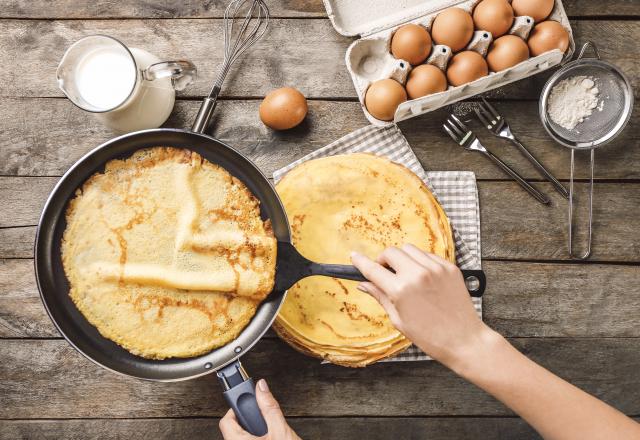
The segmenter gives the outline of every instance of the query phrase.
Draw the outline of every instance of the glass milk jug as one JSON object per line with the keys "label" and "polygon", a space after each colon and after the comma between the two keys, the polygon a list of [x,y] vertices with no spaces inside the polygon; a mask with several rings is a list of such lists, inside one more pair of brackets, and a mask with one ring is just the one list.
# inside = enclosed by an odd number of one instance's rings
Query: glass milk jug
{"label": "glass milk jug", "polygon": [[137,48],[129,48],[115,38],[102,35],[95,35],[83,38],[71,46],[64,55],[57,69],[57,79],[59,87],[76,106],[95,115],[106,126],[118,132],[126,132],[159,127],[165,122],[173,109],[176,90],[182,90],[196,78],[196,67],[190,61],[162,61],[151,53]]}

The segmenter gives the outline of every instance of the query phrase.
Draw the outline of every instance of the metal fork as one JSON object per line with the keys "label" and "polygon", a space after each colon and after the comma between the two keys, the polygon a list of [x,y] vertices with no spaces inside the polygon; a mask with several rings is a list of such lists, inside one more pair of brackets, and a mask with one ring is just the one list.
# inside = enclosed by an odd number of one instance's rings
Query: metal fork
{"label": "metal fork", "polygon": [[518,148],[521,152],[554,187],[564,198],[569,199],[569,194],[567,190],[528,150],[513,134],[507,122],[495,109],[489,102],[482,98],[483,103],[474,109],[479,119],[491,133],[500,138],[507,139]]}
{"label": "metal fork", "polygon": [[526,191],[540,202],[544,204],[549,204],[550,200],[548,196],[537,189],[524,180],[520,175],[482,145],[475,134],[458,118],[452,113],[443,125],[444,129],[455,142],[468,150],[480,152],[486,156],[491,160],[507,174],[522,186]]}

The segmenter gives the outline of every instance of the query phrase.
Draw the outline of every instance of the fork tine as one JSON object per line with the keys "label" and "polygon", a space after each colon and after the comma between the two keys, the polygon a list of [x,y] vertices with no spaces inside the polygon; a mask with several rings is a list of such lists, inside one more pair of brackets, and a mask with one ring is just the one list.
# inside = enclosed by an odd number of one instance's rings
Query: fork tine
{"label": "fork tine", "polygon": [[501,118],[500,114],[497,111],[483,96],[482,99],[482,100],[493,116],[495,118],[498,120],[502,119]]}
{"label": "fork tine", "polygon": [[450,118],[445,122],[449,124],[450,129],[452,129],[460,139],[464,137],[465,133],[455,124],[454,124]]}
{"label": "fork tine", "polygon": [[454,114],[452,113],[450,116],[457,124],[459,128],[465,131],[463,132],[468,132],[470,131],[466,125]]}
{"label": "fork tine", "polygon": [[449,128],[446,124],[442,124],[444,129],[454,141],[456,144],[460,144],[460,140]]}
{"label": "fork tine", "polygon": [[495,118],[494,117],[492,113],[491,113],[486,105],[486,101],[483,100],[483,102],[479,102],[477,107],[475,108],[480,111],[481,111],[486,118],[490,120]]}
{"label": "fork tine", "polygon": [[491,130],[493,126],[492,122],[487,119],[485,115],[479,108],[474,108],[476,114],[480,120],[485,126],[487,129]]}

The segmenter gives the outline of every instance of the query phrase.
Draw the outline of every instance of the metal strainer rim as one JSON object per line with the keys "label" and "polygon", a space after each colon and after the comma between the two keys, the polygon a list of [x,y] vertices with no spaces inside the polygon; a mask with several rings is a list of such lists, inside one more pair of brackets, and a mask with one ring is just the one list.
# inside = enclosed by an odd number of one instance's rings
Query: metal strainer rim
{"label": "metal strainer rim", "polygon": [[[606,61],[596,58],[580,58],[568,63],[553,74],[547,81],[542,90],[539,102],[539,112],[542,125],[550,136],[561,145],[573,149],[585,150],[594,149],[607,144],[620,134],[629,121],[632,113],[634,102],[634,97],[631,85],[626,75],[616,66]],[[612,129],[600,138],[590,142],[579,142],[569,140],[558,134],[552,125],[548,116],[547,107],[548,97],[553,86],[555,86],[559,79],[569,71],[586,65],[589,66],[598,66],[608,70],[621,78],[626,90],[623,96],[628,97],[623,104],[622,116]]]}

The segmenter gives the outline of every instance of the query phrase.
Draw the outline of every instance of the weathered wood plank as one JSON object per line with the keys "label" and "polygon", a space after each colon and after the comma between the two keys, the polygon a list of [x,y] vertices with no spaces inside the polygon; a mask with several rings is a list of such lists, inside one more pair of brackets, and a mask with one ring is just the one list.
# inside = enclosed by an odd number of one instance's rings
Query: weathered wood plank
{"label": "weathered wood plank", "polygon": [[[109,20],[87,21],[65,20],[57,21],[7,20],[0,22],[0,54],[5,62],[16,67],[7,71],[0,87],[0,97],[15,97],[62,96],[54,80],[56,67],[65,49],[73,42],[85,35],[100,33],[118,37],[130,46],[144,48],[163,58],[183,57],[192,60],[201,71],[195,84],[184,92],[184,96],[202,96],[208,92],[222,57],[222,21],[213,19],[181,20]],[[352,40],[337,34],[327,19],[274,19],[273,24],[264,38],[254,46],[241,64],[242,70],[232,69],[223,92],[224,96],[263,96],[271,89],[285,85],[296,86],[308,97],[356,97],[355,91],[344,63],[345,51]],[[637,92],[640,81],[640,69],[636,62],[640,50],[636,43],[640,33],[640,21],[599,21],[573,21],[573,31],[577,41],[592,39],[598,41],[603,58],[618,65],[627,73]],[[514,98],[537,98],[542,84],[545,79],[545,74],[519,82],[500,90],[496,95]]]}
{"label": "weathered wood plank", "polygon": [[14,338],[19,337],[56,337],[60,336],[46,313],[38,293],[33,266],[33,260],[24,260],[0,260],[0,337]]}
{"label": "weathered wood plank", "polygon": [[[10,114],[14,116],[0,120],[0,175],[41,176],[55,176],[63,174],[74,162],[91,149],[115,135],[88,114],[75,107],[67,100],[47,98],[18,98],[0,100],[0,114]],[[269,175],[275,170],[367,124],[358,102],[309,101],[309,114],[302,126],[287,132],[275,132],[265,127],[258,118],[259,101],[226,100],[219,104],[212,129],[212,134],[247,154]],[[462,150],[441,130],[441,123],[446,117],[447,110],[443,109],[399,124],[400,128],[426,169],[439,170],[464,169],[474,171],[479,179],[502,179],[506,176],[489,161],[477,154]],[[507,116],[513,130],[550,170],[556,176],[563,179],[569,177],[569,151],[558,145],[546,134],[539,121],[537,103],[530,101],[504,101],[495,103],[496,108]],[[640,179],[640,168],[631,165],[640,162],[640,149],[632,147],[640,143],[640,103],[638,103],[628,126],[620,137],[606,147],[606,152],[598,155],[597,177],[603,179]],[[479,134],[485,145],[529,178],[541,177],[513,146],[492,136],[469,114],[470,125]],[[189,128],[198,110],[199,101],[179,101],[172,116],[165,125],[169,127]],[[588,171],[586,160],[589,154],[583,154],[578,169],[578,177],[586,178]],[[42,129],[42,120],[47,120],[47,130]]]}
{"label": "weathered wood plank", "polygon": [[[640,337],[636,317],[640,315],[640,291],[631,287],[640,285],[640,270],[635,266],[552,264],[487,261],[483,265],[488,278],[488,286],[484,299],[483,311],[485,322],[506,336],[517,337],[586,337],[590,336],[607,337]],[[0,338],[38,338],[59,336],[41,304],[34,277],[32,260],[0,260]]]}
{"label": "weathered wood plank", "polygon": [[[201,73],[195,83],[183,93],[189,96],[201,96],[208,93],[223,57],[222,20],[198,19],[194,20],[157,20],[45,21],[5,20],[0,22],[0,53],[5,61],[16,65],[0,85],[0,96],[63,96],[55,81],[55,71],[62,54],[71,43],[86,35],[105,34],[119,38],[129,46],[143,48],[164,59],[186,58],[194,62]],[[268,32],[229,73],[223,94],[235,96],[262,96],[272,88],[293,84],[309,96],[353,96],[353,85],[344,64],[344,54],[351,41],[335,32],[327,19],[282,20],[274,18]]]}
{"label": "weathered wood plank", "polygon": [[[99,0],[95,1],[87,0],[71,0],[39,1],[19,0],[17,1],[1,2],[0,18],[59,18],[72,19],[115,18],[220,18],[224,16],[224,12],[228,2],[222,1],[174,0],[170,1],[134,0],[115,1],[109,0]],[[326,17],[326,12],[321,1],[303,0],[281,0],[268,2],[272,17]],[[620,11],[614,15],[622,15],[626,12],[625,0],[618,0]]]}
{"label": "weathered wood plank", "polygon": [[[216,379],[211,376],[178,383],[157,383],[122,377],[97,367],[77,353],[64,340],[0,340],[3,361],[0,365],[0,418],[79,418],[148,417],[221,416],[227,409]],[[374,365],[365,369],[350,369],[329,365],[321,365],[318,361],[299,354],[276,339],[262,340],[244,359],[245,366],[257,376],[267,378],[274,393],[288,416],[373,416],[381,414],[389,416],[488,415],[508,415],[513,414],[495,400],[435,362],[417,362]],[[534,359],[565,378],[629,414],[640,414],[640,377],[636,374],[640,365],[640,338],[538,339],[514,339],[516,346]]]}
{"label": "weathered wood plank", "polygon": [[[428,438],[432,440],[443,440],[469,438],[481,438],[485,440],[501,440],[508,438],[523,440],[541,438],[525,422],[517,418],[394,418],[390,417],[378,418],[371,417],[363,418],[288,418],[288,422],[299,435],[306,440],[321,439],[360,439],[364,436],[369,440],[386,440],[394,438],[413,440]],[[218,428],[219,418],[191,418],[187,419],[129,419],[107,420],[84,419],[74,420],[18,420],[0,421],[0,438],[19,440],[36,438],[46,440],[89,438],[142,440],[151,438],[160,440],[184,438],[209,440],[222,438]]]}
{"label": "weathered wood plank", "polygon": [[[21,0],[17,1],[3,2],[3,6],[0,12],[0,18],[165,18],[219,18],[223,16],[226,2],[178,1],[137,1],[133,0],[117,1],[106,0],[90,1],[58,0],[54,1],[40,0],[36,1]],[[573,17],[608,16],[639,16],[638,8],[633,0],[617,0],[608,2],[606,10],[598,0],[565,0],[563,3],[567,14]],[[283,0],[269,2],[270,12],[275,17],[313,17],[326,16],[326,12],[321,2],[308,0]]]}
{"label": "weathered wood plank", "polygon": [[[528,194],[511,182],[479,182],[481,214],[482,253],[484,258],[514,259],[552,259],[566,259],[568,239],[567,212],[567,202],[546,183],[536,185],[552,197],[552,206],[544,207],[533,200]],[[636,233],[640,227],[640,193],[634,184],[596,183],[593,226],[594,231],[591,260],[639,262],[640,258],[640,235]],[[586,209],[587,203],[588,183],[576,184],[576,253],[584,248],[586,240]]]}
{"label": "weathered wood plank", "polygon": [[[552,206],[543,206],[534,200],[515,183],[510,181],[480,181],[478,185],[480,196],[483,258],[500,259],[567,259],[566,201],[547,183],[537,183],[538,187],[552,198]],[[617,261],[640,262],[640,235],[636,233],[640,228],[640,193],[638,183],[625,184],[600,182],[596,186],[594,209],[594,234],[592,259],[603,261]],[[36,225],[44,202],[57,177],[0,177],[0,199],[5,200],[5,208],[0,213],[0,227]],[[588,185],[584,183],[576,183],[576,199],[585,203]],[[586,230],[577,230],[578,246],[585,235]]]}
{"label": "weathered wood plank", "polygon": [[0,227],[6,227],[36,225],[41,211],[47,198],[53,187],[58,179],[57,177],[32,178],[26,177],[0,177],[0,199],[3,205],[3,208],[0,214]]}
{"label": "weathered wood plank", "polygon": [[545,264],[487,261],[483,263],[489,284],[483,300],[483,320],[505,336],[552,337],[586,337],[590,336],[615,337],[639,337],[640,333],[635,316],[640,316],[640,290],[632,286],[640,285],[640,266],[615,266],[595,264],[585,265]]}
{"label": "weathered wood plank", "polygon": [[35,236],[35,227],[18,227],[14,228],[0,228],[0,258],[29,258],[33,257],[33,244]]}

